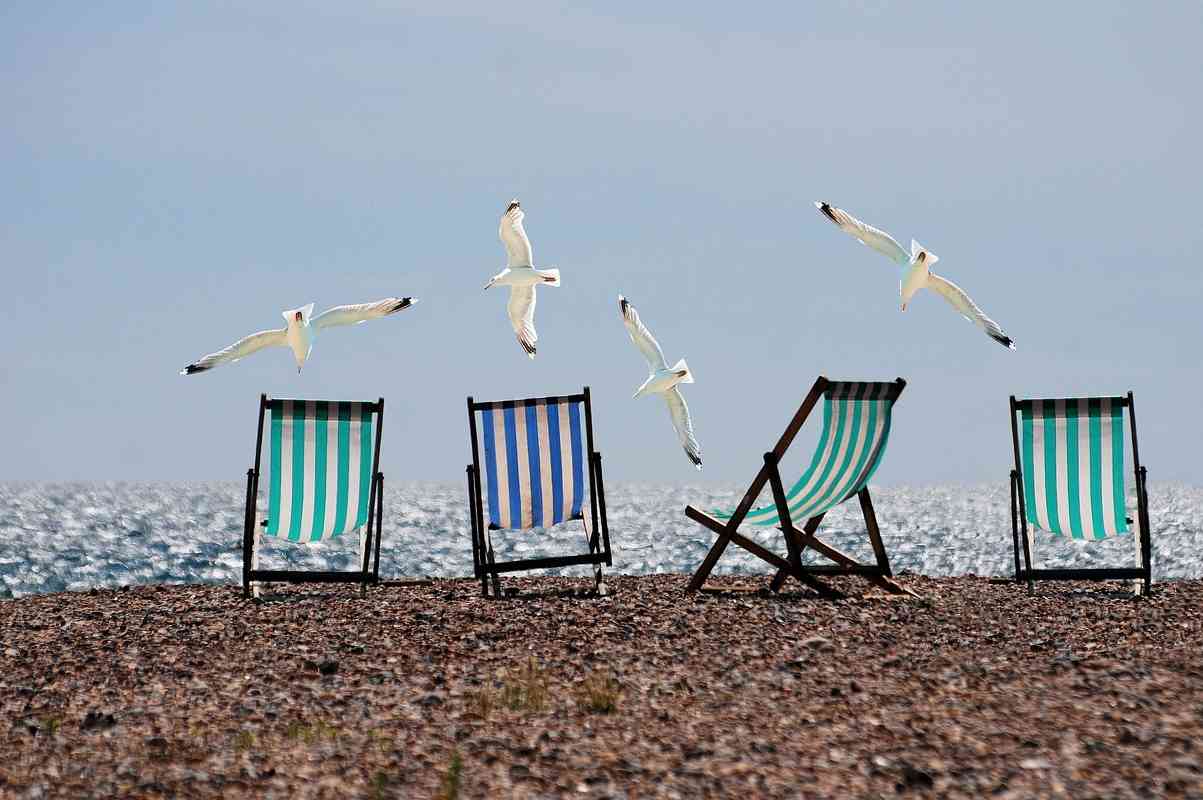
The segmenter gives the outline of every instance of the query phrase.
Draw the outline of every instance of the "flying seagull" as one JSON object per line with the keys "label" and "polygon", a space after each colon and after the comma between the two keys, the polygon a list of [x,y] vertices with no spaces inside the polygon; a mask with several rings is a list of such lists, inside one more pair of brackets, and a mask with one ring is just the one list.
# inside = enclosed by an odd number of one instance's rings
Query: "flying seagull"
{"label": "flying seagull", "polygon": [[418,302],[417,298],[407,297],[399,298],[391,297],[379,301],[361,304],[337,306],[323,312],[316,317],[312,317],[313,303],[281,313],[286,322],[286,328],[263,331],[249,335],[222,350],[207,355],[186,367],[180,374],[189,375],[206,371],[224,363],[232,363],[260,350],[271,347],[288,347],[292,351],[299,374],[310,353],[317,330],[338,326],[357,324],[399,312]]}
{"label": "flying seagull", "polygon": [[937,292],[958,312],[993,339],[1011,350],[1015,349],[1013,341],[958,285],[930,271],[931,267],[939,258],[912,238],[910,254],[906,252],[899,243],[888,234],[861,221],[842,210],[825,202],[814,202],[821,213],[843,231],[853,236],[863,244],[886,256],[904,268],[900,282],[901,310],[905,311],[909,302],[920,289],[927,288]]}
{"label": "flying seagull", "polygon": [[510,202],[502,216],[499,227],[499,235],[507,254],[507,268],[492,277],[484,289],[497,285],[510,286],[510,292],[507,311],[519,343],[530,358],[535,359],[537,336],[534,324],[534,314],[536,303],[536,284],[560,286],[559,269],[535,269],[532,264],[532,247],[522,225],[524,214],[517,199]]}
{"label": "flying seagull", "polygon": [[619,306],[624,325],[633,343],[648,362],[650,373],[647,379],[634,393],[633,399],[653,393],[662,395],[667,403],[673,426],[688,458],[698,469],[702,470],[701,449],[695,437],[688,407],[678,385],[682,383],[693,383],[694,379],[684,359],[679,360],[673,367],[669,368],[659,344],[641,320],[637,311],[624,296],[619,295]]}

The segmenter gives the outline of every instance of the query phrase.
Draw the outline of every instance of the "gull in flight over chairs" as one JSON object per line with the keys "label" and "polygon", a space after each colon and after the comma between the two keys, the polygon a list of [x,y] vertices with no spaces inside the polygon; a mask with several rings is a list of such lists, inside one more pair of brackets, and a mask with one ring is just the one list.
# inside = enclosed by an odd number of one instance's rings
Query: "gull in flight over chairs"
{"label": "gull in flight over chairs", "polygon": [[313,303],[281,313],[287,323],[285,328],[262,331],[245,337],[224,349],[207,355],[188,365],[180,374],[189,375],[207,371],[221,364],[235,362],[260,350],[271,347],[286,347],[291,350],[299,373],[310,355],[316,331],[331,327],[358,324],[402,311],[417,302],[417,297],[391,297],[374,302],[333,307],[312,318]]}
{"label": "gull in flight over chairs", "polygon": [[499,227],[499,235],[507,254],[507,267],[492,278],[484,287],[485,291],[495,285],[510,286],[510,292],[507,311],[519,343],[530,358],[534,359],[537,350],[536,343],[538,338],[534,324],[534,314],[536,303],[535,287],[539,285],[560,286],[560,274],[558,269],[535,269],[532,264],[532,248],[523,226],[524,213],[517,199],[510,202],[502,216]]}
{"label": "gull in flight over chairs", "polygon": [[669,368],[659,344],[641,320],[634,306],[623,296],[619,295],[619,306],[624,325],[632,341],[649,364],[650,373],[647,379],[636,391],[633,398],[654,394],[662,395],[667,403],[673,426],[687,456],[698,470],[702,470],[701,449],[695,436],[688,407],[678,385],[695,381],[684,359]]}
{"label": "gull in flight over chairs", "polygon": [[1015,349],[1013,341],[956,283],[931,272],[931,266],[939,260],[937,256],[912,239],[911,252],[907,253],[897,241],[888,234],[861,221],[844,211],[825,202],[814,202],[823,215],[841,229],[865,245],[888,257],[903,268],[900,284],[901,308],[903,312],[919,289],[931,289],[943,297],[955,310],[997,342],[1011,350]]}

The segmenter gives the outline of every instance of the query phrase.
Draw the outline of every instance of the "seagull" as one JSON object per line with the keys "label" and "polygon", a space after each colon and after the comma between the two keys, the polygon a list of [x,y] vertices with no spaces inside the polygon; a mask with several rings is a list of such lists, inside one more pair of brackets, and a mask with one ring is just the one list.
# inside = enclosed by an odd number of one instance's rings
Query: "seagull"
{"label": "seagull", "polygon": [[684,359],[679,360],[673,367],[669,368],[659,344],[641,320],[637,311],[621,293],[618,298],[624,325],[632,341],[649,364],[650,373],[647,379],[634,393],[633,399],[650,394],[660,394],[666,400],[674,429],[687,456],[698,470],[702,470],[701,448],[694,435],[690,414],[687,405],[678,385],[682,383],[693,383],[694,379]]}
{"label": "seagull", "polygon": [[357,324],[396,313],[412,306],[419,299],[411,297],[391,297],[379,301],[361,304],[337,306],[323,312],[316,317],[312,317],[313,303],[294,309],[283,311],[282,315],[286,322],[286,328],[258,332],[245,337],[222,350],[204,356],[181,371],[180,375],[191,375],[207,371],[223,363],[232,363],[260,350],[271,347],[288,347],[292,351],[299,374],[311,351],[316,331],[331,327]]}
{"label": "seagull", "polygon": [[534,313],[536,302],[535,286],[539,284],[560,287],[559,269],[535,269],[532,264],[532,247],[522,225],[524,214],[517,199],[510,202],[502,216],[499,227],[499,235],[507,253],[507,268],[491,278],[484,290],[494,285],[507,285],[511,288],[507,311],[519,343],[530,358],[535,359],[537,336],[534,324]]}
{"label": "seagull", "polygon": [[910,255],[890,235],[859,220],[842,210],[824,202],[814,202],[820,212],[843,231],[853,236],[863,244],[886,256],[905,268],[900,282],[901,310],[905,311],[909,302],[920,289],[927,288],[939,293],[954,309],[996,341],[1011,350],[1015,349],[1013,341],[958,285],[930,271],[931,266],[939,260],[936,256],[912,238]]}

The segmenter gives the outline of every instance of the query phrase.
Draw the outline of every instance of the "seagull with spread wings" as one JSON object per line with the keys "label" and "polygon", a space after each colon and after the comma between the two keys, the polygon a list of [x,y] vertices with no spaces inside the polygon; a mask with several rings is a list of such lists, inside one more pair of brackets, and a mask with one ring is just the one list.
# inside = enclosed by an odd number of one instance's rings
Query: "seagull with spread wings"
{"label": "seagull with spread wings", "polygon": [[519,343],[530,358],[535,359],[537,336],[534,324],[534,314],[536,303],[535,286],[540,285],[560,286],[560,274],[558,269],[535,269],[532,264],[532,248],[523,226],[524,213],[517,199],[510,202],[502,216],[499,227],[499,235],[507,254],[507,268],[492,277],[484,289],[497,285],[510,286],[510,291],[507,312]]}
{"label": "seagull with spread wings", "polygon": [[180,374],[189,375],[207,371],[221,364],[235,362],[260,350],[271,347],[287,347],[292,351],[299,373],[308,358],[313,345],[316,331],[336,326],[355,325],[402,311],[417,302],[417,298],[407,297],[399,298],[391,297],[375,302],[333,307],[312,318],[313,303],[281,313],[286,322],[286,328],[263,331],[249,335],[222,350],[207,355],[187,366]]}
{"label": "seagull with spread wings", "polygon": [[695,437],[688,407],[678,385],[695,381],[684,359],[669,368],[659,344],[641,320],[634,306],[623,296],[619,295],[620,312],[625,327],[633,343],[648,362],[650,373],[647,379],[634,393],[633,398],[659,393],[667,403],[672,423],[687,457],[700,470],[702,466],[700,445]]}
{"label": "seagull with spread wings", "polygon": [[929,271],[939,258],[913,239],[909,255],[898,242],[888,234],[861,221],[842,210],[824,202],[814,202],[823,215],[841,229],[865,245],[888,257],[904,269],[900,282],[901,308],[903,312],[919,289],[928,288],[939,294],[960,314],[983,330],[990,337],[1009,349],[1015,350],[1013,341],[957,284]]}

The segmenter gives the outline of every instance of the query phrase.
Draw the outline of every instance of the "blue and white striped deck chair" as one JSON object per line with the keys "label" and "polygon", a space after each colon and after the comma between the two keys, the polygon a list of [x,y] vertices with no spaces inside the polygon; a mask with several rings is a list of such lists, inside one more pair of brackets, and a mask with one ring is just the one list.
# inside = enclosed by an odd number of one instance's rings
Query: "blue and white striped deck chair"
{"label": "blue and white striped deck chair", "polygon": [[[594,449],[589,387],[584,387],[582,394],[490,402],[467,399],[473,463],[467,467],[474,568],[486,597],[491,577],[495,596],[500,596],[499,574],[526,570],[589,564],[595,568],[595,588],[603,592],[601,566],[612,564],[600,456]],[[580,519],[584,529],[588,553],[495,561],[490,532],[499,530],[538,531]],[[485,502],[489,516],[485,522]]]}
{"label": "blue and white striped deck chair", "polygon": [[[1151,550],[1145,468],[1140,464],[1132,392],[1124,396],[1086,398],[1010,400],[1015,466],[1011,473],[1013,536],[1016,580],[1034,588],[1035,580],[1132,580],[1142,582],[1145,595],[1151,590]],[[1118,536],[1132,536],[1137,563],[1132,567],[1034,569],[1036,530],[1082,543]],[[1130,517],[1126,502],[1128,473],[1134,479],[1136,515]],[[1126,408],[1130,436],[1132,472],[1126,472],[1124,421]]]}
{"label": "blue and white striped deck chair", "polygon": [[[776,592],[789,576],[825,594],[839,594],[816,578],[823,575],[857,574],[893,593],[911,593],[894,582],[875,516],[867,484],[883,459],[891,428],[893,406],[906,385],[901,378],[891,382],[839,381],[819,377],[773,450],[764,455],[764,464],[736,509],[704,512],[688,505],[686,515],[718,534],[718,538],[689,584],[689,591],[699,591],[730,541],[778,568],[770,587]],[[859,499],[877,563],[863,565],[814,536],[826,512],[854,496]],[[809,466],[787,492],[778,466],[811,411],[822,400],[822,430]],[[788,556],[783,557],[738,532],[742,524],[779,527],[784,535]],[[828,565],[802,565],[800,555],[807,546],[835,563]],[[756,508],[751,507],[767,484],[772,490],[773,503]]]}
{"label": "blue and white striped deck chair", "polygon": [[[287,582],[360,583],[364,591],[369,583],[378,583],[379,532],[382,519],[383,475],[378,471],[384,401],[355,402],[273,399],[261,394],[254,466],[248,470],[243,555],[243,578],[244,596],[258,595],[258,582]],[[352,571],[308,571],[259,569],[258,560],[266,537],[280,543],[309,544],[338,538],[353,532],[359,532],[358,570]],[[266,518],[258,525],[256,508],[260,485],[261,454],[265,446],[265,415],[270,471],[265,487],[268,503]]]}

